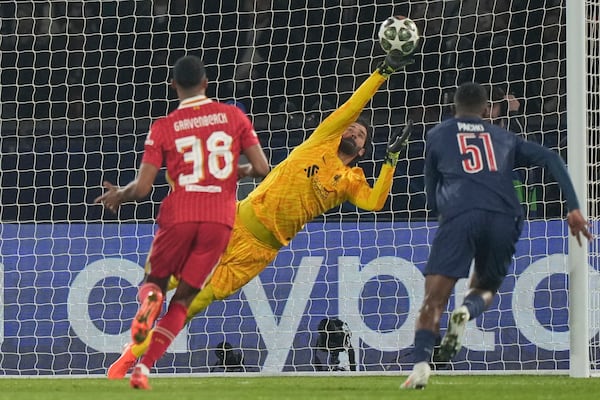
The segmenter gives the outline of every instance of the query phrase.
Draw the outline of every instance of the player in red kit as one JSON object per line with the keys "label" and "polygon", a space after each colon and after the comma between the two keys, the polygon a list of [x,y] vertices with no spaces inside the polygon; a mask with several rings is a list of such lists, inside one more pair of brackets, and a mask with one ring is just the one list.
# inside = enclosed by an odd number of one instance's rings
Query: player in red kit
{"label": "player in red kit", "polygon": [[[144,153],[137,178],[123,188],[104,182],[107,191],[95,201],[115,213],[123,202],[142,199],[149,194],[159,169],[165,164],[171,191],[161,204],[157,219],[158,227],[147,262],[145,279],[138,292],[140,306],[131,326],[132,340],[137,343],[144,341],[160,312],[170,275],[179,276],[179,284],[165,314],[156,325],[148,351],[134,369],[130,382],[133,388],[149,389],[148,378],[150,369],[163,354],[184,325],[188,308],[212,274],[228,244],[235,216],[237,178],[247,176],[261,177],[268,173],[269,167],[251,122],[239,108],[209,99],[205,95],[208,82],[202,60],[193,56],[185,56],[177,61],[173,69],[172,87],[176,90],[180,103],[177,109],[153,123],[146,139]],[[237,166],[240,153],[245,154],[251,164]]]}

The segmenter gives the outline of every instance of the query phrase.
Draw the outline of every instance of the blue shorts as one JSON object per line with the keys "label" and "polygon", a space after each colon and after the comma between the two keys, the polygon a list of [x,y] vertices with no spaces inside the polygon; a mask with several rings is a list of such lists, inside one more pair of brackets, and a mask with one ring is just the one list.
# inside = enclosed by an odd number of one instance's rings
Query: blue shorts
{"label": "blue shorts", "polygon": [[437,230],[425,270],[425,275],[436,274],[456,278],[468,278],[473,259],[478,283],[477,287],[482,289],[496,291],[500,286],[505,277],[515,251],[515,244],[519,239],[522,229],[522,218],[490,211],[476,209],[442,222]]}

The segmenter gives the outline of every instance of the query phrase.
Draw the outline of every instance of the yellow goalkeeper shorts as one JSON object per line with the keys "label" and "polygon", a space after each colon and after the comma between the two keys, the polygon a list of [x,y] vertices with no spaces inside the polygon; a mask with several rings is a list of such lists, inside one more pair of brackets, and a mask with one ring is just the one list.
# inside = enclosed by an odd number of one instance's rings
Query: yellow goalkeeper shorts
{"label": "yellow goalkeeper shorts", "polygon": [[247,283],[262,272],[275,258],[278,252],[279,248],[274,248],[260,241],[237,219],[236,219],[229,244],[217,268],[215,269],[210,281],[216,299],[223,299],[238,291]]}
{"label": "yellow goalkeeper shorts", "polygon": [[[236,219],[229,244],[219,264],[207,284],[211,286],[215,299],[221,300],[240,290],[245,284],[258,275],[274,260],[278,252],[279,248],[274,248],[260,241],[241,223],[239,218]],[[170,290],[176,288],[178,281],[175,277],[171,277],[168,288]]]}

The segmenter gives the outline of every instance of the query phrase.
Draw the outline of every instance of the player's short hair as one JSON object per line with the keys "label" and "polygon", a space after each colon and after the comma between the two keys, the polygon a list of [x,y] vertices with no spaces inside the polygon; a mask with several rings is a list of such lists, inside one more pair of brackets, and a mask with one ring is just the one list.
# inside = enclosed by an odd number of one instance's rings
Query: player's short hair
{"label": "player's short hair", "polygon": [[206,73],[203,61],[198,56],[185,56],[179,59],[178,59],[173,68],[173,79],[182,89],[188,89],[196,86],[201,83],[202,80],[206,78]]}
{"label": "player's short hair", "polygon": [[477,82],[466,82],[459,86],[454,95],[454,102],[457,113],[464,112],[480,114],[483,108],[487,105],[488,97],[485,88]]}
{"label": "player's short hair", "polygon": [[495,103],[500,103],[500,107],[499,118],[503,118],[508,116],[508,112],[509,108],[508,100],[506,98],[506,91],[501,87],[497,85],[484,85],[486,92],[488,102]]}

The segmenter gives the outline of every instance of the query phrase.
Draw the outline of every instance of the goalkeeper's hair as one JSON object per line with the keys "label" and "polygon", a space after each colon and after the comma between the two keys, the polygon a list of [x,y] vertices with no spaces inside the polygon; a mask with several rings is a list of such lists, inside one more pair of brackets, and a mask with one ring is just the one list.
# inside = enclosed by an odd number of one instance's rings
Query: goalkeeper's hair
{"label": "goalkeeper's hair", "polygon": [[373,130],[371,125],[364,116],[360,116],[355,122],[361,125],[366,128],[366,135],[364,147],[365,151],[362,156],[358,156],[353,160],[352,164],[355,165],[359,161],[367,157],[370,153],[372,149],[373,134],[372,132]]}
{"label": "goalkeeper's hair", "polygon": [[189,89],[194,87],[201,83],[206,77],[206,73],[203,61],[199,57],[193,56],[185,56],[179,59],[178,59],[173,68],[173,79],[182,89]]}
{"label": "goalkeeper's hair", "polygon": [[456,112],[459,114],[464,113],[475,114],[480,115],[487,105],[488,101],[488,96],[484,87],[478,83],[474,82],[468,82],[460,85],[454,95],[454,101]]}

